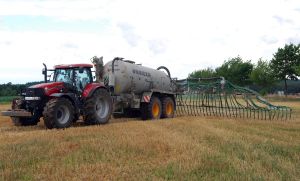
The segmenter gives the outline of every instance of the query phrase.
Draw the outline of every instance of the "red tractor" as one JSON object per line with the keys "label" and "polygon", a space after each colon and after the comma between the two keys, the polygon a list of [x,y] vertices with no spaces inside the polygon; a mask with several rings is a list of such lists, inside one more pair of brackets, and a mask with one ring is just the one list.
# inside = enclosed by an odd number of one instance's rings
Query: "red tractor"
{"label": "red tractor", "polygon": [[[93,82],[93,78],[91,69],[93,66],[89,64],[81,64],[59,65],[55,66],[53,70],[49,70],[45,64],[43,72],[45,79],[45,83],[35,85],[27,88],[21,93],[22,97],[14,100],[12,104],[12,110],[2,112],[2,115],[11,117],[14,124],[18,126],[24,126],[35,125],[39,122],[41,117],[43,117],[45,125],[48,129],[57,128],[65,128],[69,127],[82,115],[83,119],[86,124],[104,124],[109,121],[112,111],[112,99],[109,92],[103,84]],[[49,82],[47,80],[49,71],[53,71],[53,81]]]}

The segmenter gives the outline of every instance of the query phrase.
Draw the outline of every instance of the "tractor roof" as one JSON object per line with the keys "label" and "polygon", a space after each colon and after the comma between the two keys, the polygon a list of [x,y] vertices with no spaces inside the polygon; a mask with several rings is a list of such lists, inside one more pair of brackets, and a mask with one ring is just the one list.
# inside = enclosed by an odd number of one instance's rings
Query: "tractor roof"
{"label": "tractor roof", "polygon": [[74,68],[81,68],[79,67],[86,68],[91,68],[94,66],[90,64],[60,64],[62,65],[58,65],[54,66],[55,69],[59,69]]}

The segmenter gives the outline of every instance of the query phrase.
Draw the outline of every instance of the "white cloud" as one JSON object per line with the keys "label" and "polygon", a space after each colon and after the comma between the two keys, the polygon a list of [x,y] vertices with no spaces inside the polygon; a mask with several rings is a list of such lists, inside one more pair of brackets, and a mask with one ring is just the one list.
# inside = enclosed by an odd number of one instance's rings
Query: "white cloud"
{"label": "white cloud", "polygon": [[138,36],[135,32],[135,28],[132,26],[126,23],[119,23],[118,26],[120,29],[122,33],[123,38],[128,42],[128,44],[134,47],[138,45],[138,41],[142,38]]}
{"label": "white cloud", "polygon": [[105,62],[116,56],[124,57],[154,68],[163,65],[167,66],[175,77],[184,78],[191,72],[197,69],[218,66],[226,59],[240,55],[242,58],[256,60],[261,57],[270,59],[277,48],[287,43],[299,41],[300,17],[300,2],[295,0],[287,1],[282,0],[268,1],[261,1],[257,0],[249,1],[230,0],[226,1],[218,0],[207,1],[191,0],[167,0],[163,1],[155,0],[150,1],[134,0],[107,0],[103,1],[93,0],[46,0],[42,1],[34,0],[23,1],[19,0],[5,1],[0,1],[0,18],[6,16],[40,16],[53,17],[57,21],[70,22],[77,22],[93,20],[108,20],[109,22],[103,30],[88,32],[81,32],[77,30],[51,30],[46,31],[22,30],[17,31],[8,27],[2,27],[6,24],[0,21],[0,59],[2,63],[0,70],[0,82],[24,82],[43,78],[40,72],[42,61],[51,66],[62,63],[88,62],[93,55],[104,56]]}

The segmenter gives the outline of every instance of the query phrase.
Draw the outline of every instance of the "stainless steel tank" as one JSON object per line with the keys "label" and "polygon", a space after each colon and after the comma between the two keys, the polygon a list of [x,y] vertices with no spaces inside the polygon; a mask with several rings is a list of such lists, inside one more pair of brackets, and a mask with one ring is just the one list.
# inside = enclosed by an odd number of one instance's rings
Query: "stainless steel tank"
{"label": "stainless steel tank", "polygon": [[[162,68],[166,69],[167,73],[163,71],[150,68],[137,64],[131,61],[126,61],[119,59],[115,59],[115,60],[108,62],[104,66],[104,72],[103,76],[105,85],[111,87],[113,87],[115,95],[119,95],[123,93],[132,93],[139,94],[152,90],[171,92],[173,92],[172,82],[170,76],[170,74],[166,68],[162,66]],[[114,66],[111,65],[114,64]]]}

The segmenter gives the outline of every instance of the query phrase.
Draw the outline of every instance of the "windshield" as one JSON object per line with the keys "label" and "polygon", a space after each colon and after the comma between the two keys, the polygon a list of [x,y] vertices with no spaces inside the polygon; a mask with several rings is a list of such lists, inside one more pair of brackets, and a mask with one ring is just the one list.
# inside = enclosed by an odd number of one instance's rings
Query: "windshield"
{"label": "windshield", "polygon": [[73,78],[73,69],[56,69],[55,72],[54,78],[54,82],[61,82],[72,83],[73,81],[72,82]]}
{"label": "windshield", "polygon": [[77,90],[82,91],[86,85],[93,82],[91,72],[89,68],[85,68],[79,69],[80,68],[77,68],[73,69],[56,69],[54,75],[54,82],[64,82],[69,83],[77,87]]}

